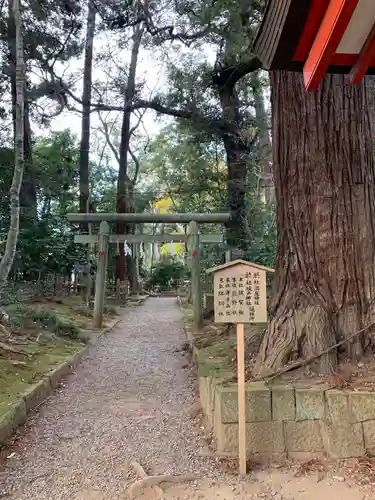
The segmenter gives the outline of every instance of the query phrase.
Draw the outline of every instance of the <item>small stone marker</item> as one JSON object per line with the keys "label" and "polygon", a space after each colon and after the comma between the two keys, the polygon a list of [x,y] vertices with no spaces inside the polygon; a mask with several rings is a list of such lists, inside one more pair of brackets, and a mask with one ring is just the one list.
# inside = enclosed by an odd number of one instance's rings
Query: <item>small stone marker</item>
{"label": "small stone marker", "polygon": [[262,266],[239,259],[207,270],[207,273],[214,273],[214,309],[215,323],[237,323],[237,361],[238,383],[239,433],[239,469],[240,475],[246,475],[246,430],[245,407],[245,371],[244,348],[244,323],[262,323],[267,322],[266,272],[274,272],[273,269]]}

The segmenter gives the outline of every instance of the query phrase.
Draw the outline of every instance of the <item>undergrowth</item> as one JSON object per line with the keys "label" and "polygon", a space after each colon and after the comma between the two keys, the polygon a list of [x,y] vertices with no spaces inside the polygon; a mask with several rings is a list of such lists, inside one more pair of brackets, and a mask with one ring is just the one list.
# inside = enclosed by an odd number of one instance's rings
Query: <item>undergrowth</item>
{"label": "undergrowth", "polygon": [[10,326],[21,329],[26,326],[26,324],[31,322],[42,330],[48,331],[58,336],[68,338],[72,340],[76,340],[79,339],[80,333],[80,329],[70,320],[61,316],[53,310],[33,309],[24,305],[18,305],[11,311],[10,318]]}

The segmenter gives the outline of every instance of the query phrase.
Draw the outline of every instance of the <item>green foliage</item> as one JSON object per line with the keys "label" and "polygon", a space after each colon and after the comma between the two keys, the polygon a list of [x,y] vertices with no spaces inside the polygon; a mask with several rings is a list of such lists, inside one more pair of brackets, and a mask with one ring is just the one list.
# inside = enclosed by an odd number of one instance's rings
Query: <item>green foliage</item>
{"label": "green foliage", "polygon": [[174,126],[169,126],[163,130],[159,136],[150,144],[147,162],[149,172],[156,177],[156,184],[161,188],[161,195],[170,197],[175,206],[176,211],[185,212],[210,212],[221,211],[226,206],[226,184],[227,174],[223,150],[219,143],[215,141],[202,143],[197,141],[195,135],[186,130],[182,130]]}
{"label": "green foliage", "polygon": [[[219,142],[212,140],[201,142],[196,141],[196,137],[185,127],[170,126],[164,129],[160,135],[150,145],[147,163],[150,174],[156,177],[157,183],[161,188],[164,196],[168,196],[173,200],[176,211],[187,212],[210,212],[227,210],[227,170],[225,162],[225,156]],[[257,173],[259,167],[255,152],[252,167],[248,175],[248,189],[246,194],[248,211],[247,211],[250,245],[245,251],[244,257],[249,260],[270,267],[274,267],[276,256],[276,234],[275,207],[271,204],[264,203],[259,194]],[[223,249],[217,246],[210,246],[201,250],[201,260],[203,269],[222,263],[223,259]],[[223,226],[201,225],[201,232],[223,232]]]}
{"label": "green foliage", "polygon": [[80,335],[80,329],[71,321],[58,315],[55,311],[50,310],[34,309],[19,304],[17,307],[13,308],[10,315],[12,326],[20,328],[28,321],[32,322],[40,328],[59,336],[68,338],[72,340],[77,340]]}
{"label": "green foliage", "polygon": [[252,205],[249,211],[249,225],[251,233],[251,245],[245,253],[245,258],[249,260],[268,267],[274,267],[276,262],[276,217],[274,204],[265,204],[258,199],[258,202]]}
{"label": "green foliage", "polygon": [[157,287],[163,291],[175,288],[177,287],[179,282],[187,275],[187,269],[181,262],[177,262],[169,260],[163,260],[155,266],[155,267],[152,271],[149,283],[150,287]]}
{"label": "green foliage", "polygon": [[[260,166],[257,144],[251,142],[261,129],[255,117],[254,92],[247,74],[236,82],[229,106],[223,104],[221,92],[227,85],[219,82],[226,71],[234,72],[252,58],[250,47],[265,1],[200,0],[193,4],[187,0],[179,0],[173,3],[149,1],[143,46],[157,54],[164,42],[170,41],[171,53],[167,65],[169,87],[160,102],[172,108],[192,112],[192,118],[168,125],[154,140],[141,132],[133,138],[138,162],[130,155],[127,175],[132,178],[138,171],[139,181],[135,189],[135,212],[142,212],[156,199],[167,196],[172,200],[174,212],[205,212],[224,211],[228,209],[228,152],[225,148],[225,139],[231,136],[239,143],[251,144],[244,152],[244,168],[248,170],[246,185],[251,247],[247,251],[246,257],[266,265],[275,265],[275,229],[273,208],[261,204],[257,190]],[[11,277],[37,281],[50,273],[70,274],[75,263],[86,261],[86,246],[73,244],[74,230],[65,220],[65,213],[78,210],[79,144],[70,130],[39,137],[31,134],[32,152],[30,169],[37,196],[35,224],[26,227],[22,225]],[[27,71],[27,98],[31,126],[49,123],[44,113],[65,107],[67,95],[56,87],[59,78],[51,76],[53,71],[62,76],[70,89],[80,80],[81,74],[66,76],[64,71],[73,59],[82,53],[82,16],[86,16],[85,5],[75,0],[46,0],[42,2],[26,0],[23,4],[23,17]],[[121,58],[123,50],[130,42],[135,21],[140,13],[128,1],[116,2],[111,0],[104,5],[97,1],[98,26],[110,33],[108,48],[100,47],[94,67],[101,64],[107,76],[100,82],[93,81],[93,100],[105,104],[122,104],[127,71]],[[116,211],[117,162],[101,142],[97,151],[90,150],[90,201],[95,211]],[[9,223],[9,193],[14,161],[9,134],[1,133],[0,139],[0,257],[4,249]],[[0,95],[9,98],[9,41],[7,9],[3,8],[0,13],[2,69],[0,80]],[[174,282],[179,264],[163,262],[152,273],[151,282],[164,287]],[[223,260],[223,248],[210,247],[202,253],[203,267],[209,267]],[[121,134],[121,115],[108,117],[116,150]],[[149,82],[139,79],[136,83],[136,99],[149,99],[144,94]],[[201,225],[201,232],[222,232],[223,226]],[[113,244],[109,251],[109,268],[114,267],[117,249]],[[181,232],[184,228],[165,225],[165,231]],[[117,46],[120,39],[121,55],[116,54],[110,42]],[[0,108],[0,114],[10,114],[11,106]],[[69,96],[69,105],[78,108],[79,103]],[[138,109],[131,118],[141,120],[141,113]],[[163,24],[173,18],[173,26],[166,29]],[[226,115],[232,104],[235,114]],[[260,78],[262,88],[266,83]],[[151,227],[144,227],[146,234]]]}

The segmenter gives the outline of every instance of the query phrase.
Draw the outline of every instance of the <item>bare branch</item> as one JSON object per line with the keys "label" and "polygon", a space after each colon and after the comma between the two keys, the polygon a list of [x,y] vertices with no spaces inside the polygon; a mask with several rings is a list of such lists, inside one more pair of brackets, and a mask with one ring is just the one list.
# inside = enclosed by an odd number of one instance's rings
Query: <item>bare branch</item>
{"label": "bare branch", "polygon": [[[138,128],[147,110],[148,109],[142,109],[142,110],[137,117],[138,119],[137,123],[132,127],[130,128],[129,133],[129,137],[131,137]],[[136,114],[135,112],[134,114]]]}
{"label": "bare branch", "polygon": [[114,123],[112,126],[110,131],[108,128],[108,124],[103,118],[100,112],[98,112],[98,116],[103,128],[98,130],[103,133],[105,137],[107,143],[115,157],[117,162],[120,163],[120,156],[118,150],[113,143],[110,136],[114,126]]}
{"label": "bare branch", "polygon": [[135,186],[138,176],[140,168],[140,164],[139,160],[135,154],[134,154],[129,145],[129,147],[128,150],[133,161],[135,165],[135,170],[133,178],[131,181],[132,185]]}

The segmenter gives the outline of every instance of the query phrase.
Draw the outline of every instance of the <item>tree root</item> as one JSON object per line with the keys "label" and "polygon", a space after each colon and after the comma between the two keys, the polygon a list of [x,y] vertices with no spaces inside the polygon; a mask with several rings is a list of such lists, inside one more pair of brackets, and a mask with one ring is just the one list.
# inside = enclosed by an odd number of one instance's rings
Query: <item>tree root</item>
{"label": "tree root", "polygon": [[0,342],[0,350],[4,351],[8,353],[22,355],[20,356],[29,357],[30,359],[31,355],[30,354],[24,351],[10,346],[3,342]]}
{"label": "tree root", "polygon": [[[142,493],[143,489],[150,487],[156,488],[160,483],[168,482],[169,483],[178,483],[183,482],[194,481],[199,479],[196,475],[190,474],[185,475],[170,475],[146,476],[132,484],[128,491],[130,499],[134,499]],[[146,474],[141,466],[136,462],[132,462],[131,464],[138,474],[140,475]],[[163,494],[163,490],[158,486],[158,490]]]}
{"label": "tree root", "polygon": [[[131,464],[131,465],[134,470],[138,476],[142,479],[144,479],[148,477],[148,476],[142,466],[137,461],[133,460],[132,459]],[[155,485],[154,488],[155,491],[159,497],[160,498],[162,498],[164,492],[163,491],[158,485]]]}
{"label": "tree root", "polygon": [[11,360],[7,360],[7,362],[15,366],[27,366],[27,363],[25,361]]}
{"label": "tree root", "polygon": [[11,335],[10,331],[2,324],[0,322],[0,334],[6,338],[9,338]]}
{"label": "tree root", "polygon": [[344,339],[336,343],[328,348],[317,354],[309,357],[307,359],[298,361],[269,374],[256,377],[250,379],[251,382],[259,381],[263,381],[267,383],[279,377],[284,374],[307,365],[319,358],[329,353],[333,350],[345,344],[354,338],[363,333],[372,327],[375,326],[375,322],[373,322],[368,325],[352,334]]}

